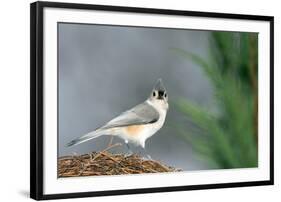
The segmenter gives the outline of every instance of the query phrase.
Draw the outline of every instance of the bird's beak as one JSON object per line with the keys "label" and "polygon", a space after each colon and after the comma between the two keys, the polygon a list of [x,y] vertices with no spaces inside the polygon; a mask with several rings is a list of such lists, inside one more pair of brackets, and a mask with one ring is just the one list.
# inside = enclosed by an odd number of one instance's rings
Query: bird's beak
{"label": "bird's beak", "polygon": [[164,99],[164,95],[165,91],[158,91],[158,99],[162,99],[163,100]]}

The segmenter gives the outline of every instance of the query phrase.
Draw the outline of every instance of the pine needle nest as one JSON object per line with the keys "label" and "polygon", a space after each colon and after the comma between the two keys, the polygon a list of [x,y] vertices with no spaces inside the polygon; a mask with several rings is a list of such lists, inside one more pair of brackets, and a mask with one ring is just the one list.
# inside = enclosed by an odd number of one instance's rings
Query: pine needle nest
{"label": "pine needle nest", "polygon": [[135,174],[150,173],[173,172],[181,171],[182,170],[165,165],[158,161],[145,159],[140,156],[135,154],[128,156],[121,154],[113,154],[108,151],[110,149],[117,146],[122,145],[118,143],[113,145],[108,146],[105,150],[98,152],[93,152],[88,154],[69,156],[60,157],[58,160],[58,173],[59,177],[65,177],[88,176],[116,175],[127,174]]}

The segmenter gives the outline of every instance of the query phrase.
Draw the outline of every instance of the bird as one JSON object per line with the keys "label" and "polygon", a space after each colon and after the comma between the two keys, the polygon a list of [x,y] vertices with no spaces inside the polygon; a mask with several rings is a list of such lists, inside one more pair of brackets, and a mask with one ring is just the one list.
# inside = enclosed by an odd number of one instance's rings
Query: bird
{"label": "bird", "polygon": [[151,158],[145,151],[145,144],[146,140],[156,133],[161,129],[164,124],[166,117],[167,112],[169,108],[167,91],[163,84],[162,79],[158,79],[153,88],[149,96],[143,103],[139,104],[132,108],[122,113],[108,122],[104,125],[98,128],[93,131],[88,133],[69,142],[66,146],[68,147],[80,144],[93,139],[99,137],[103,135],[108,135],[117,136],[125,141],[128,151],[132,152],[130,149],[129,143],[139,146],[144,150],[146,157]]}

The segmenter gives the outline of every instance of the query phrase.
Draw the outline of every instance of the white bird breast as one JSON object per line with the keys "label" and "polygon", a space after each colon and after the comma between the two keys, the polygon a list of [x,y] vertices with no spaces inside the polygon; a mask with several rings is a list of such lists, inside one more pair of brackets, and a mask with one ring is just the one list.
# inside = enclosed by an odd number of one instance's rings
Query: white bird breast
{"label": "white bird breast", "polygon": [[154,102],[153,103],[149,101],[147,102],[152,105],[155,109],[156,108],[159,113],[159,120],[156,122],[151,124],[147,124],[144,131],[143,130],[143,135],[140,136],[142,137],[141,142],[142,146],[144,147],[144,146],[146,139],[150,137],[154,134],[160,129],[161,129],[165,121],[167,110],[164,105],[164,103]]}
{"label": "white bird breast", "polygon": [[118,134],[122,138],[137,145],[141,145],[144,149],[146,139],[147,139],[153,135],[160,129],[161,129],[165,121],[167,110],[167,108],[163,106],[163,103],[147,101],[147,103],[154,107],[158,112],[159,114],[159,118],[157,122],[149,124],[146,124],[143,129],[144,130],[141,130],[139,134],[134,136],[128,136],[125,131],[125,133],[120,131]]}

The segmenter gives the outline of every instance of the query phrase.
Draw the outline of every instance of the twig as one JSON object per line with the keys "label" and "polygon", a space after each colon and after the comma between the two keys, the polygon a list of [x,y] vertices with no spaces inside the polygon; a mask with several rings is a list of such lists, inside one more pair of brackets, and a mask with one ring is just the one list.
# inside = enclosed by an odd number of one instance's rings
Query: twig
{"label": "twig", "polygon": [[117,143],[112,145],[111,145],[96,155],[92,160],[93,161],[97,159],[100,155],[106,151],[108,151],[108,150],[113,148],[117,146],[121,146],[123,144],[119,143]]}

